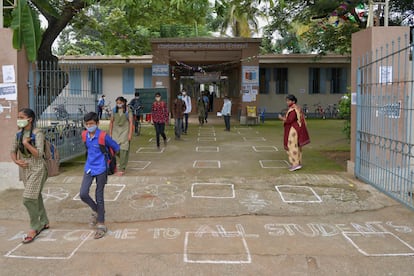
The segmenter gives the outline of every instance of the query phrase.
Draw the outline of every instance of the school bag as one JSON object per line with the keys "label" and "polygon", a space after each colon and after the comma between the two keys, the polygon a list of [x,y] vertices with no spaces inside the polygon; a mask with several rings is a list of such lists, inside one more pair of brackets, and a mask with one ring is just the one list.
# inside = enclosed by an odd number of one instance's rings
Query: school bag
{"label": "school bag", "polygon": [[[56,146],[52,143],[45,137],[44,144],[44,153],[43,158],[45,161],[48,173],[48,177],[52,177],[58,175],[59,173],[60,162],[60,158],[58,150]],[[36,129],[32,132],[31,139],[33,142],[34,145],[35,143],[35,137],[36,133],[40,130]],[[16,138],[18,142],[22,134],[21,132],[16,132]]]}
{"label": "school bag", "polygon": [[[98,143],[100,147],[101,152],[104,154],[106,162],[107,172],[108,175],[112,175],[116,172],[117,168],[116,161],[115,152],[111,147],[107,147],[105,144],[105,140],[106,132],[105,132],[101,130],[98,137]],[[87,129],[82,132],[82,140],[84,143],[86,148]]]}

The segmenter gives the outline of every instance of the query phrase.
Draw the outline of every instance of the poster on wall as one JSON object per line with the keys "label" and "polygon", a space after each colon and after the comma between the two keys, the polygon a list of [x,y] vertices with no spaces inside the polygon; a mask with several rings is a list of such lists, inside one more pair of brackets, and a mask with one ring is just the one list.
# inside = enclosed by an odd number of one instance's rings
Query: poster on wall
{"label": "poster on wall", "polygon": [[2,66],[3,82],[6,83],[14,83],[16,82],[14,66],[12,65],[4,65]]}
{"label": "poster on wall", "polygon": [[0,98],[3,98],[7,100],[17,100],[17,87],[16,83],[0,83]]}
{"label": "poster on wall", "polygon": [[257,66],[243,66],[242,69],[242,85],[247,86],[247,85],[254,86],[258,86],[259,84],[259,67]]}

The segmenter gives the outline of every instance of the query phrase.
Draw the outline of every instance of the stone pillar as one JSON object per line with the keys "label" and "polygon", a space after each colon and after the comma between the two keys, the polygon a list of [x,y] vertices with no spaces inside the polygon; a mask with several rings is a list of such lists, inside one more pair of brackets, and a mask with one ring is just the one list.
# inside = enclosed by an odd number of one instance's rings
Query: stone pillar
{"label": "stone pillar", "polygon": [[[17,128],[16,124],[18,109],[29,106],[28,87],[28,71],[29,65],[24,51],[17,51],[12,46],[12,38],[13,34],[11,29],[0,28],[0,41],[2,41],[2,46],[0,49],[0,63],[1,67],[8,65],[13,66],[15,74],[15,80],[17,87],[17,98],[15,99],[6,98],[2,95],[0,95],[0,139],[3,145],[0,149],[0,191],[10,188],[23,188],[23,184],[19,180],[19,173],[18,166],[11,161],[10,154],[11,143],[18,129]],[[3,70],[0,70],[0,84],[4,84]]]}

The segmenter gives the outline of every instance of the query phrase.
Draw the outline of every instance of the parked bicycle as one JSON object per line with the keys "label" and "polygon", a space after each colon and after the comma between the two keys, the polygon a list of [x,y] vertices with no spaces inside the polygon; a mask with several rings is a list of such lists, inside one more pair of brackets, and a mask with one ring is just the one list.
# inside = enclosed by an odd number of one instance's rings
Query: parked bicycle
{"label": "parked bicycle", "polygon": [[141,115],[143,108],[143,106],[139,106],[139,107],[133,110],[133,116],[135,131],[135,135],[138,136],[140,135],[141,131],[141,124],[140,119],[141,121]]}
{"label": "parked bicycle", "polygon": [[105,119],[109,119],[112,115],[112,110],[111,103],[109,100],[108,104],[105,105],[103,109],[103,114],[105,115]]}
{"label": "parked bicycle", "polygon": [[67,125],[68,123],[69,117],[69,113],[67,111],[65,107],[66,101],[65,101],[61,104],[56,105],[58,106],[53,107],[53,110],[55,113],[57,120],[65,120]]}
{"label": "parked bicycle", "polygon": [[339,110],[336,104],[328,104],[328,105],[325,109],[325,114],[330,118],[337,118],[339,111]]}
{"label": "parked bicycle", "polygon": [[307,104],[303,104],[302,109],[303,112],[306,119],[308,116],[308,111],[309,113],[308,105]]}
{"label": "parked bicycle", "polygon": [[316,103],[318,104],[314,104],[315,110],[315,116],[323,119],[326,119],[325,112],[323,108],[320,103]]}

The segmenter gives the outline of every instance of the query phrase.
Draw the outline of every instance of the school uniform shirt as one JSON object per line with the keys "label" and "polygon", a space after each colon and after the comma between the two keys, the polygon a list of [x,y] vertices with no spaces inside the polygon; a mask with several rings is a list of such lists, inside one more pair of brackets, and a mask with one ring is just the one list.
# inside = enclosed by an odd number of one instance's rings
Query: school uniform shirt
{"label": "school uniform shirt", "polygon": [[231,116],[231,106],[232,104],[230,100],[226,101],[225,101],[222,108],[221,112],[223,116]]}
{"label": "school uniform shirt", "polygon": [[187,95],[185,96],[183,96],[182,99],[185,103],[186,105],[186,111],[185,109],[184,113],[187,114],[191,113],[192,110],[191,97]]}
{"label": "school uniform shirt", "polygon": [[[14,138],[12,143],[11,152],[18,154],[18,158],[23,160],[27,162],[28,166],[24,168],[20,168],[22,173],[21,172],[21,176],[24,186],[23,198],[38,199],[41,189],[47,178],[47,169],[46,164],[43,158],[44,150],[44,141],[45,137],[43,132],[40,130],[33,130],[33,133],[35,133],[35,146],[38,152],[38,157],[35,157],[26,149],[21,153],[18,147],[18,142],[16,138]],[[24,130],[23,135],[23,139],[30,137],[30,131]]]}
{"label": "school uniform shirt", "polygon": [[[102,131],[99,129],[97,129],[93,137],[91,137],[89,131],[87,134],[87,138],[85,143],[87,150],[87,159],[84,168],[84,172],[94,176],[104,173],[107,170],[106,166],[106,162],[104,154],[101,151],[98,141],[99,133]],[[105,145],[112,148],[116,152],[120,152],[120,147],[116,141],[115,141],[107,134],[105,137]]]}

